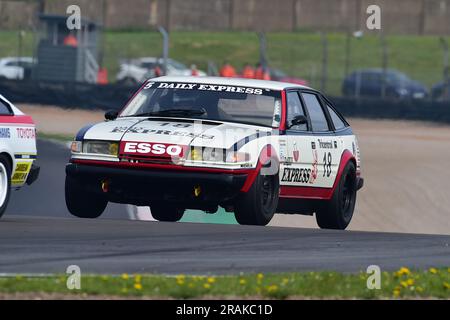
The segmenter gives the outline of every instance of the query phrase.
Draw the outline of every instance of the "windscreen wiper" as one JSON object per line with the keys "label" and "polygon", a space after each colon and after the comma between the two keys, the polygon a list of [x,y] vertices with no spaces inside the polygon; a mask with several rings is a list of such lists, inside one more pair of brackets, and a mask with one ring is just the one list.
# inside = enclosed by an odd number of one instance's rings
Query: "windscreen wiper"
{"label": "windscreen wiper", "polygon": [[194,109],[166,109],[168,110],[164,110],[153,112],[149,112],[132,115],[129,115],[133,117],[152,116],[200,116],[206,113],[206,111],[204,110],[198,109],[192,110]]}

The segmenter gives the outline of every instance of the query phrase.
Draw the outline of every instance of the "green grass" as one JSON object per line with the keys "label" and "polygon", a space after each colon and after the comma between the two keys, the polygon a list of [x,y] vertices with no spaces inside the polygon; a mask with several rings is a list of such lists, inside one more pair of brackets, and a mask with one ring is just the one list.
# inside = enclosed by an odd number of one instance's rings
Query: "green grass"
{"label": "green grass", "polygon": [[[258,61],[258,39],[255,33],[245,32],[172,32],[170,42],[170,56],[187,64],[195,64],[200,68],[206,70],[208,61],[212,61],[219,65],[228,58],[239,69],[247,62],[253,64]],[[270,65],[281,69],[289,74],[309,80],[312,86],[319,87],[322,67],[322,47],[320,34],[312,32],[295,32],[291,33],[267,33],[267,46]],[[402,71],[429,86],[441,80],[443,76],[443,53],[437,36],[408,36],[387,36],[389,67]],[[143,56],[161,56],[162,44],[160,33],[139,31],[109,31],[104,34],[105,49],[104,64],[108,70],[110,79],[113,80],[118,70],[118,59],[125,59]],[[341,33],[329,33],[327,37],[329,52],[327,92],[331,94],[339,94],[341,82],[345,75],[345,49],[346,35]],[[350,70],[365,67],[381,67],[381,53],[380,38],[375,35],[365,35],[362,39],[351,38],[351,59]],[[2,56],[17,55],[18,49],[18,39],[17,32],[9,31],[0,31],[0,51]],[[24,38],[23,54],[32,54],[33,38],[31,33],[27,32]]]}
{"label": "green grass", "polygon": [[305,298],[356,298],[371,299],[394,298],[433,298],[450,299],[450,269],[433,269],[413,272],[404,267],[396,272],[382,272],[381,290],[368,290],[366,284],[368,275],[364,273],[352,274],[346,274],[334,272],[315,272],[271,274],[253,274],[234,276],[195,276],[131,275],[124,274],[120,276],[92,275],[83,276],[81,280],[81,290],[68,290],[66,286],[67,276],[32,277],[18,276],[0,278],[0,293],[55,293],[66,294],[144,297],[189,298],[214,297],[254,297],[285,299],[290,297]]}
{"label": "green grass", "polygon": [[55,140],[61,142],[66,142],[71,141],[75,138],[74,137],[73,135],[62,134],[52,133],[39,132],[38,131],[37,136],[40,139],[51,140]]}

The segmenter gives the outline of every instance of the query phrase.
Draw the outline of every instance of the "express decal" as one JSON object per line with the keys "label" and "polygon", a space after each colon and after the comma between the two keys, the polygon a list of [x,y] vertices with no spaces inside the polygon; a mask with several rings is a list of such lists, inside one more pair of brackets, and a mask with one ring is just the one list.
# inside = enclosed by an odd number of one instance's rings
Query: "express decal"
{"label": "express decal", "polygon": [[147,156],[166,158],[175,157],[183,157],[187,146],[183,146],[172,144],[155,143],[137,142],[131,142],[123,141],[120,145],[120,153],[124,155]]}
{"label": "express decal", "polygon": [[148,82],[144,87],[144,89],[154,88],[155,89],[172,89],[195,90],[207,91],[224,92],[228,92],[248,94],[261,95],[265,92],[260,88],[242,87],[238,86],[218,85],[205,84],[185,83],[177,83],[155,82]]}
{"label": "express decal", "polygon": [[280,181],[284,182],[288,182],[307,183],[312,183],[312,171],[311,169],[301,168],[285,168],[283,172],[282,180]]}
{"label": "express decal", "polygon": [[196,134],[191,132],[181,131],[177,131],[157,129],[150,129],[143,127],[131,127],[133,128],[125,127],[121,127],[119,126],[114,128],[109,132],[114,133],[124,133],[147,134],[152,134],[163,135],[174,136],[194,138],[210,139],[214,139],[214,135]]}

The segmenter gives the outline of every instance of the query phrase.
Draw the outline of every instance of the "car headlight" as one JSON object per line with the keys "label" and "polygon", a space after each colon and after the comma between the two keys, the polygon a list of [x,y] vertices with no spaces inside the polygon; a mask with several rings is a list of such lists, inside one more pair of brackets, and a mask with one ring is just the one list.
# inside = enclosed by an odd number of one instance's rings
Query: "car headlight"
{"label": "car headlight", "polygon": [[188,156],[188,160],[195,161],[220,162],[235,163],[242,162],[246,162],[250,161],[250,156],[248,153],[233,151],[227,151],[226,149],[218,148],[210,148],[196,147],[192,147]]}
{"label": "car headlight", "polygon": [[82,142],[80,141],[72,141],[71,148],[71,152],[74,153],[81,153],[82,151]]}
{"label": "car headlight", "polygon": [[117,156],[118,154],[119,147],[117,142],[99,141],[87,141],[83,143],[83,153],[96,154],[110,155]]}

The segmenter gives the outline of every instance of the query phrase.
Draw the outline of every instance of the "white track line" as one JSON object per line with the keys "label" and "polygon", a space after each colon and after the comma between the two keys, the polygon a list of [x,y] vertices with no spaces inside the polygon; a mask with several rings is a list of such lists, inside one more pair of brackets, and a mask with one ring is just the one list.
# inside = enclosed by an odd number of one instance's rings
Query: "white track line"
{"label": "white track line", "polygon": [[152,217],[151,212],[149,207],[143,206],[126,205],[126,209],[129,217],[132,220],[152,221],[156,220]]}

